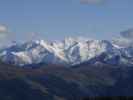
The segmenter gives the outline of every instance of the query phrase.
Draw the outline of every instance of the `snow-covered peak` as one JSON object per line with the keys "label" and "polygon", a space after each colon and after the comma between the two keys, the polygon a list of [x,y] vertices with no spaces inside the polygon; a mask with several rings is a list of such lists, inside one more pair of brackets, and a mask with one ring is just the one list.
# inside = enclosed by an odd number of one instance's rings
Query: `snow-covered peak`
{"label": "snow-covered peak", "polygon": [[124,52],[121,49],[119,45],[115,44],[106,40],[97,40],[82,38],[74,38],[68,37],[70,38],[66,38],[62,41],[60,41],[48,42],[44,40],[40,40],[30,41],[25,43],[19,44],[14,44],[7,48],[2,50],[0,54],[0,58],[5,62],[14,64],[22,66],[25,65],[32,64],[36,64],[43,63],[48,64],[67,65],[72,65],[79,64],[92,59],[93,58],[97,57],[104,53],[110,54],[106,57],[112,58],[117,55],[121,56],[120,52],[118,51],[122,51],[124,55],[128,54],[128,56],[132,54],[133,54],[132,52],[126,49],[123,49],[127,52]]}

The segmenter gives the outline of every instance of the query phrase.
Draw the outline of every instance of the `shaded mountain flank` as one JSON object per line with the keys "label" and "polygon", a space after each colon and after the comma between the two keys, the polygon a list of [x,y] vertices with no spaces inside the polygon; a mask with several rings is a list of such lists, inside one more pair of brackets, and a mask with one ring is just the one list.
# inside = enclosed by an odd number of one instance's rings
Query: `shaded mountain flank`
{"label": "shaded mountain flank", "polygon": [[2,63],[0,63],[0,100],[85,100],[83,99],[88,97],[103,96],[132,96],[133,94],[133,79],[132,81],[133,75],[133,69],[132,67],[120,66],[101,65],[97,66],[93,66],[86,63],[71,67],[72,68],[68,67],[49,65],[43,65],[38,68],[29,68],[31,67],[22,68],[17,66],[13,66],[8,64]]}

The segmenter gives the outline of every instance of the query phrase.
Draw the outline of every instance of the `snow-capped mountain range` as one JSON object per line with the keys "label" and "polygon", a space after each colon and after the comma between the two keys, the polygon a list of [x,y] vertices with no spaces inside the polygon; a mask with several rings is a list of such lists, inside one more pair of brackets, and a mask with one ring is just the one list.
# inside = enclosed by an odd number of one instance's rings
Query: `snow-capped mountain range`
{"label": "snow-capped mountain range", "polygon": [[30,41],[25,43],[19,44],[14,44],[6,48],[2,49],[0,53],[0,57],[3,62],[21,66],[37,64],[43,63],[41,64],[47,64],[64,65],[64,66],[71,65],[69,66],[79,64],[87,61],[92,63],[93,61],[93,64],[102,63],[110,64],[114,65],[124,64],[129,65],[133,65],[133,48],[132,46],[124,47],[119,46],[119,45],[109,41],[105,40],[98,40],[79,38],[66,38],[62,41],[49,42],[42,40]]}

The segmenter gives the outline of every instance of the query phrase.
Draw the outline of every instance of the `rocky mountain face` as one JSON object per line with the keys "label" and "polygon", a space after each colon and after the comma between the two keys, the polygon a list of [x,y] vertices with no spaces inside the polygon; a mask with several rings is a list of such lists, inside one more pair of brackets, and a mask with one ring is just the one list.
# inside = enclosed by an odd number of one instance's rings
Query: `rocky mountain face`
{"label": "rocky mountain face", "polygon": [[[0,55],[1,60],[6,63],[15,65],[24,66],[28,65],[47,64],[59,65],[63,66],[67,65],[71,66],[76,65],[83,63],[87,61],[90,62],[93,58],[93,62],[94,64],[101,63],[113,65],[122,65],[120,64],[128,65],[132,65],[133,63],[133,47],[131,46],[123,46],[116,44],[118,43],[108,41],[106,40],[99,40],[75,38],[66,38],[65,40],[61,41],[49,42],[42,40],[40,40],[32,41],[20,44],[14,44],[8,47],[1,50]],[[100,58],[99,60],[97,59]]]}
{"label": "rocky mountain face", "polygon": [[90,100],[89,97],[106,96],[133,96],[133,66],[133,46],[132,30],[127,30],[129,31],[122,32],[122,37],[116,39],[112,41],[104,40],[99,40],[79,38],[67,38],[63,41],[59,41],[49,42],[42,40],[31,41],[19,44],[13,44],[7,47],[0,50],[0,60],[1,58],[0,67],[0,100],[60,100]]}

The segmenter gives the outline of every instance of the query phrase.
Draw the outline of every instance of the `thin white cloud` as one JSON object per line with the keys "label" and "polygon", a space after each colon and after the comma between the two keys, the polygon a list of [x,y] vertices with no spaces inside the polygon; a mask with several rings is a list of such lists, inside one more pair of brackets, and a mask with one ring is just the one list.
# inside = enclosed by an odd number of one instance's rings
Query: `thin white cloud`
{"label": "thin white cloud", "polygon": [[9,40],[8,37],[9,34],[7,26],[5,25],[0,24],[0,48],[4,46],[7,42]]}
{"label": "thin white cloud", "polygon": [[118,45],[125,47],[133,46],[133,29],[132,28],[121,32],[120,33],[120,37],[114,39],[113,42]]}
{"label": "thin white cloud", "polygon": [[8,32],[8,28],[4,25],[0,25],[0,33],[7,33]]}
{"label": "thin white cloud", "polygon": [[7,37],[9,32],[8,33],[8,29],[7,26],[3,25],[0,25],[0,41],[6,38]]}
{"label": "thin white cloud", "polygon": [[131,29],[129,29],[120,33],[121,36],[128,39],[132,39],[133,41],[133,28]]}
{"label": "thin white cloud", "polygon": [[80,0],[80,3],[83,4],[100,4],[104,2],[106,0]]}

